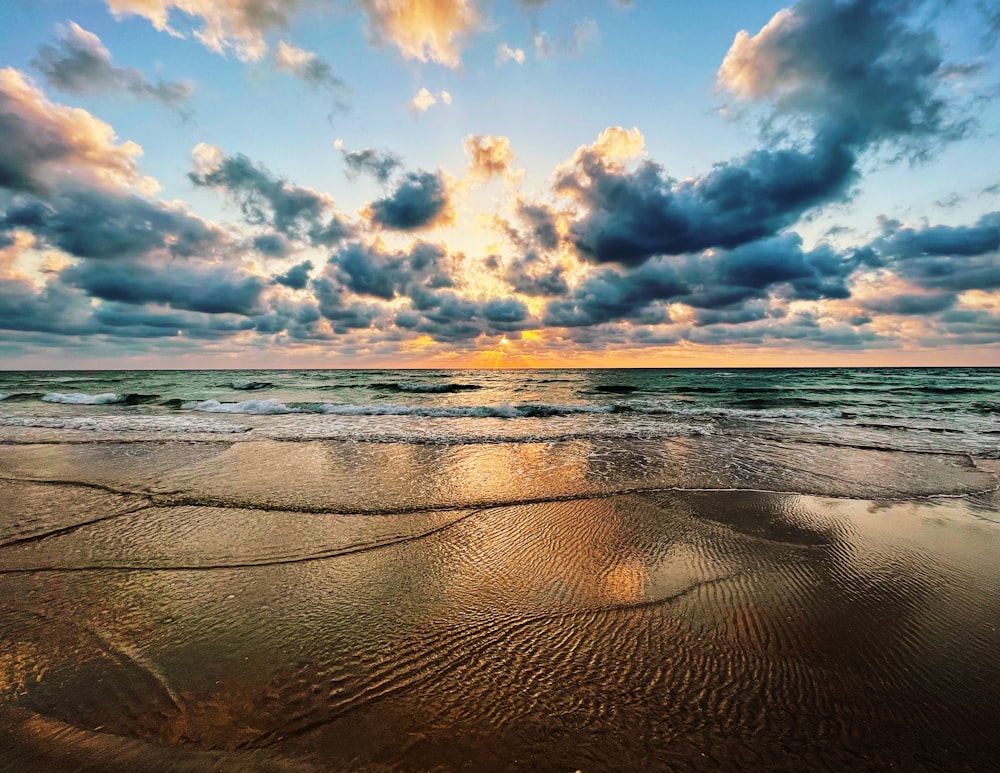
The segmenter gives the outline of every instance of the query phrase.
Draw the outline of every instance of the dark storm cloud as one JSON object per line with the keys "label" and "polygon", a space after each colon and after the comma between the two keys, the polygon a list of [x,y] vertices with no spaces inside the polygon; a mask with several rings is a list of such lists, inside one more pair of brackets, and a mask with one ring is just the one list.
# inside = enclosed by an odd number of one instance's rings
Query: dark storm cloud
{"label": "dark storm cloud", "polygon": [[916,14],[926,3],[914,0],[802,0],[752,38],[740,32],[719,70],[719,83],[744,98],[771,103],[776,117],[788,116],[812,120],[819,132],[834,136],[855,147],[896,140],[921,153],[921,140],[955,139],[967,128],[966,123],[953,117],[952,106],[937,91],[943,78],[953,74],[953,67],[943,62],[941,41],[931,29],[921,26]]}
{"label": "dark storm cloud", "polygon": [[176,81],[151,82],[139,71],[133,68],[114,66],[110,53],[103,45],[98,37],[71,22],[69,27],[61,30],[59,39],[55,45],[42,45],[31,65],[41,73],[52,87],[65,92],[79,95],[92,93],[111,92],[127,93],[141,99],[157,101],[180,112],[187,112],[186,105],[194,90],[192,83]]}
{"label": "dark storm cloud", "polygon": [[680,181],[669,178],[657,164],[647,161],[630,173],[605,166],[596,153],[582,159],[573,171],[563,176],[557,183],[558,191],[574,192],[589,212],[570,226],[570,238],[583,259],[593,262],[637,266],[657,255],[677,255],[714,247],[733,247],[776,233],[794,222],[807,209],[843,196],[856,178],[854,151],[840,144],[818,140],[812,150],[758,150],[736,162],[719,164],[701,179]]}
{"label": "dark storm cloud", "polygon": [[670,265],[650,265],[626,275],[607,269],[592,274],[576,288],[569,299],[549,301],[542,321],[547,325],[573,327],[589,326],[611,321],[634,318],[652,301],[683,297],[690,292],[689,286],[679,277]]}
{"label": "dark storm cloud", "polygon": [[532,296],[555,297],[567,295],[570,289],[564,276],[564,270],[562,266],[547,266],[541,263],[533,253],[525,258],[513,261],[504,274],[504,278],[516,292]]}
{"label": "dark storm cloud", "polygon": [[265,335],[285,335],[298,340],[325,340],[331,337],[329,333],[320,330],[317,325],[322,316],[316,303],[310,300],[292,301],[283,298],[271,299],[268,310],[263,314],[253,316],[254,329]]}
{"label": "dark storm cloud", "polygon": [[528,309],[521,301],[511,298],[492,299],[484,301],[465,298],[447,290],[431,290],[423,288],[416,288],[411,291],[412,310],[399,311],[396,316],[396,325],[421,334],[428,335],[439,341],[454,341],[474,339],[481,335],[496,335],[535,327],[535,322],[530,319]]}
{"label": "dark storm cloud", "polygon": [[312,261],[305,261],[289,269],[286,273],[274,277],[274,281],[291,289],[302,290],[307,286],[313,266]]}
{"label": "dark storm cloud", "polygon": [[405,175],[396,189],[390,196],[377,200],[370,205],[373,223],[395,230],[410,231],[417,230],[434,225],[446,217],[450,209],[450,196],[442,173],[412,172]]}
{"label": "dark storm cloud", "polygon": [[311,282],[317,300],[320,313],[330,323],[334,333],[341,334],[360,329],[368,329],[383,315],[382,309],[374,304],[347,301],[345,289],[335,281],[324,276]]}
{"label": "dark storm cloud", "polygon": [[556,248],[560,241],[556,225],[555,215],[551,209],[543,204],[533,204],[521,201],[518,206],[517,212],[521,219],[529,226],[531,235],[540,248],[551,250]]}
{"label": "dark storm cloud", "polygon": [[551,301],[545,311],[545,323],[560,326],[582,326],[626,319],[641,322],[644,308],[654,302],[679,302],[703,310],[733,310],[749,301],[766,298],[773,293],[791,299],[848,298],[847,278],[862,264],[856,254],[842,254],[822,245],[811,251],[804,251],[797,234],[786,234],[737,247],[730,251],[711,252],[679,259],[657,259],[625,273],[607,269],[592,274],[577,287],[569,298]]}
{"label": "dark storm cloud", "polygon": [[401,158],[388,151],[381,151],[371,148],[367,148],[357,151],[348,151],[342,147],[340,148],[346,167],[346,174],[349,179],[355,179],[362,173],[371,175],[374,179],[381,183],[386,183],[392,175],[402,164]]}
{"label": "dark storm cloud", "polygon": [[55,282],[50,282],[40,290],[27,280],[15,279],[4,279],[0,284],[0,330],[29,331],[70,335],[94,332],[94,326],[90,314],[88,299],[82,292]]}
{"label": "dark storm cloud", "polygon": [[[758,149],[737,160],[719,164],[698,179],[677,181],[648,160],[631,173],[604,160],[597,149],[581,151],[556,182],[557,191],[575,195],[588,210],[570,228],[570,236],[584,260],[635,267],[657,255],[676,255],[714,247],[731,248],[778,233],[811,209],[848,196],[862,154],[881,149],[917,157],[931,153],[939,144],[961,137],[968,124],[952,117],[952,107],[938,92],[947,69],[941,57],[940,43],[932,31],[911,26],[911,12],[919,3],[882,0],[803,0],[755,36],[738,35],[720,70],[720,83],[741,97],[770,104],[771,115],[764,139],[773,146],[787,136],[809,137],[787,147]],[[788,135],[778,130],[778,122],[789,120]]]}
{"label": "dark storm cloud", "polygon": [[278,233],[270,233],[257,236],[253,240],[254,249],[265,256],[279,258],[288,256],[293,250],[292,246],[285,235]]}
{"label": "dark storm cloud", "polygon": [[336,274],[339,281],[346,287],[357,294],[373,296],[388,300],[396,296],[398,287],[406,281],[402,259],[397,256],[384,254],[361,243],[352,243],[347,245],[331,259],[331,265],[336,266]]}
{"label": "dark storm cloud", "polygon": [[23,74],[12,68],[0,68],[0,187],[13,191],[45,195],[60,184],[71,180],[78,185],[88,182],[101,185],[131,183],[139,178],[135,157],[142,151],[133,143],[115,144],[114,134],[110,127],[84,111],[51,103]]}
{"label": "dark storm cloud", "polygon": [[188,338],[217,340],[230,337],[237,333],[255,329],[255,321],[243,316],[228,314],[212,314],[184,311],[155,309],[140,305],[116,302],[101,303],[94,311],[93,318],[99,332],[122,337],[142,338],[172,337],[181,334]]}
{"label": "dark storm cloud", "polygon": [[885,221],[883,225],[885,236],[874,244],[885,256],[908,258],[923,256],[976,256],[1000,250],[1000,211],[983,215],[973,226],[932,226],[919,229],[904,227],[893,221]]}
{"label": "dark storm cloud", "polygon": [[942,326],[949,335],[974,336],[986,336],[992,341],[996,341],[1000,333],[1000,317],[985,310],[953,310],[942,314],[940,321]]}
{"label": "dark storm cloud", "polygon": [[260,277],[248,275],[225,266],[186,264],[153,265],[139,262],[105,262],[87,261],[62,270],[59,278],[68,285],[78,287],[92,296],[105,300],[136,304],[159,303],[178,309],[216,314],[220,313],[249,314],[258,309],[261,294],[266,284]]}
{"label": "dark storm cloud", "polygon": [[36,200],[15,201],[0,218],[0,230],[20,229],[29,231],[46,243],[77,257],[107,259],[137,256],[162,247],[175,257],[206,256],[226,242],[220,229],[187,212],[126,192],[90,188],[64,191],[44,203]]}
{"label": "dark storm cloud", "polygon": [[1000,289],[1000,213],[993,212],[983,216],[975,224],[967,226],[927,226],[922,228],[902,227],[897,221],[887,220],[882,222],[883,234],[869,245],[868,249],[878,257],[879,264],[912,283],[925,289],[958,292],[977,289],[986,291]]}
{"label": "dark storm cloud", "polygon": [[943,311],[955,305],[958,297],[954,294],[947,293],[936,295],[926,295],[904,294],[886,297],[869,299],[863,302],[863,307],[871,311],[889,314],[916,315],[926,315]]}
{"label": "dark storm cloud", "polygon": [[316,245],[331,246],[351,234],[352,228],[334,211],[332,202],[326,197],[310,189],[292,185],[274,176],[263,166],[255,164],[243,154],[213,158],[207,168],[189,173],[188,177],[196,185],[224,191],[239,205],[246,222],[255,225],[267,225],[290,238],[307,239]]}
{"label": "dark storm cloud", "polygon": [[418,241],[411,246],[410,252],[385,252],[360,242],[350,242],[330,257],[329,265],[333,277],[345,287],[355,293],[390,300],[400,294],[409,294],[416,287],[438,288],[451,286],[452,281],[446,272],[443,263],[446,257],[446,251],[438,245]]}
{"label": "dark storm cloud", "polygon": [[959,292],[978,289],[986,291],[1000,289],[1000,261],[996,254],[968,258],[946,257],[931,257],[913,258],[892,263],[892,268],[897,274],[910,282],[926,289]]}

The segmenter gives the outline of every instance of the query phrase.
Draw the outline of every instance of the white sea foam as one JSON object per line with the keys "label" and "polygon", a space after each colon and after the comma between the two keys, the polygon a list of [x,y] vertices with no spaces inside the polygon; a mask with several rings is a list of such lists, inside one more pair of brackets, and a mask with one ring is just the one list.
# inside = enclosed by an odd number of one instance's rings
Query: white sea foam
{"label": "white sea foam", "polygon": [[266,382],[250,380],[233,380],[230,385],[234,390],[246,390],[246,391],[262,389],[271,385],[270,382]]}
{"label": "white sea foam", "polygon": [[0,393],[0,401],[1,401],[5,399],[10,395],[5,393]]}
{"label": "white sea foam", "polygon": [[183,435],[199,433],[216,434],[232,434],[248,432],[251,427],[213,420],[186,417],[146,416],[103,416],[101,417],[8,417],[0,418],[0,426],[110,432],[153,432]]}
{"label": "white sea foam", "polygon": [[216,400],[195,401],[183,403],[181,407],[187,410],[215,413],[262,415],[276,415],[306,412],[303,408],[290,407],[273,398],[263,400],[248,400],[235,403],[222,403]]}
{"label": "white sea foam", "polygon": [[121,402],[125,399],[123,396],[116,393],[105,393],[93,395],[84,393],[66,393],[52,392],[44,395],[41,399],[46,402],[55,403],[71,404],[92,405],[111,404]]}

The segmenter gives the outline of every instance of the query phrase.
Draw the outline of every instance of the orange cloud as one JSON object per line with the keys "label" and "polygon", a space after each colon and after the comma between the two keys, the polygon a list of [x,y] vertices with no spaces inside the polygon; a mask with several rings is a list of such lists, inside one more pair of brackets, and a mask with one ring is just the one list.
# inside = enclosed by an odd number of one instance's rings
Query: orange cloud
{"label": "orange cloud", "polygon": [[359,4],[368,16],[372,35],[378,41],[387,41],[395,45],[404,56],[424,62],[431,61],[453,68],[460,64],[459,50],[462,38],[474,32],[480,27],[482,20],[478,7],[473,0],[359,0]]}
{"label": "orange cloud", "polygon": [[85,179],[88,183],[111,187],[133,186],[149,193],[157,187],[155,181],[140,176],[136,160],[143,152],[139,144],[129,141],[119,144],[112,127],[96,118],[85,110],[54,104],[18,70],[7,68],[0,71],[0,153],[0,179],[5,187],[39,193],[60,181]]}
{"label": "orange cloud", "polygon": [[469,135],[465,141],[465,150],[469,157],[468,170],[470,176],[483,180],[487,180],[498,175],[509,176],[512,172],[511,168],[514,162],[514,155],[510,148],[508,138],[484,135]]}
{"label": "orange cloud", "polygon": [[148,19],[156,29],[180,36],[169,24],[171,12],[176,10],[202,20],[203,28],[195,33],[196,38],[211,50],[221,53],[231,50],[243,61],[257,61],[267,53],[265,35],[270,31],[286,27],[290,16],[301,4],[300,0],[106,0],[109,10],[117,18],[129,15],[137,15]]}
{"label": "orange cloud", "polygon": [[794,78],[794,72],[787,69],[774,44],[787,31],[799,24],[799,19],[791,9],[783,9],[774,15],[758,34],[752,37],[745,29],[738,32],[717,73],[718,84],[742,98],[756,100],[768,96],[784,82]]}

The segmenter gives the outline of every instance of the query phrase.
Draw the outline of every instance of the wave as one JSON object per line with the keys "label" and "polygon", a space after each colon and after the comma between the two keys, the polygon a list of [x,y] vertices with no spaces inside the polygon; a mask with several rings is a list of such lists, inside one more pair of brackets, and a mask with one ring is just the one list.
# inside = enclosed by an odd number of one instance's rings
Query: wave
{"label": "wave", "polygon": [[691,407],[687,404],[680,405],[672,403],[638,403],[627,406],[627,410],[650,415],[677,415],[691,418],[695,417],[733,419],[830,419],[843,418],[843,413],[839,409],[812,407],[771,407],[767,408],[725,407]]}
{"label": "wave", "polygon": [[481,385],[458,383],[445,383],[441,384],[427,383],[385,382],[375,382],[370,385],[372,389],[401,392],[435,394],[452,393],[482,389]]}
{"label": "wave", "polygon": [[222,403],[216,400],[194,401],[182,403],[180,407],[187,410],[215,413],[245,414],[258,415],[275,415],[308,412],[302,408],[288,406],[274,399],[266,399],[264,400],[249,400],[236,403]]}
{"label": "wave", "polygon": [[339,405],[325,404],[319,407],[319,413],[339,415],[382,415],[421,416],[435,418],[500,418],[504,419],[525,418],[543,418],[579,414],[610,413],[614,411],[614,406],[580,405],[554,405],[531,403],[512,405],[507,404],[491,406],[410,406],[394,404],[359,405]]}
{"label": "wave", "polygon": [[250,432],[251,427],[202,419],[156,416],[90,416],[86,417],[0,417],[0,426],[34,428],[114,432],[167,432],[181,435],[192,434],[236,434]]}
{"label": "wave", "polygon": [[952,386],[943,386],[922,385],[918,386],[907,386],[896,389],[896,393],[919,394],[944,395],[983,394],[989,394],[991,390],[984,387]]}
{"label": "wave", "polygon": [[10,393],[7,393],[2,399],[8,402],[20,402],[32,400],[37,400],[41,398],[43,394],[42,392],[14,392]]}
{"label": "wave", "polygon": [[604,406],[587,404],[577,405],[556,405],[533,403],[511,405],[507,404],[490,406],[419,406],[391,403],[362,405],[321,403],[286,404],[274,399],[262,400],[250,400],[234,403],[225,403],[213,400],[183,402],[179,407],[186,410],[220,413],[258,415],[317,414],[343,416],[419,416],[431,418],[496,418],[505,419],[528,418],[543,418],[581,414],[603,414],[617,412],[616,406]]}
{"label": "wave", "polygon": [[593,387],[592,391],[601,393],[622,394],[630,394],[634,392],[639,391],[639,387],[621,384],[610,384],[608,385],[601,385]]}
{"label": "wave", "polygon": [[238,390],[251,391],[263,389],[272,386],[272,382],[264,381],[242,380],[233,380],[230,385],[232,389]]}
{"label": "wave", "polygon": [[[42,395],[41,400],[45,402],[65,404],[90,405],[106,405],[110,404],[139,405],[156,402],[161,396],[157,394],[130,393],[124,394],[110,392],[92,395],[85,393],[62,393],[54,392]],[[38,396],[36,392],[11,396],[25,399],[30,399]]]}
{"label": "wave", "polygon": [[45,402],[66,404],[97,405],[120,403],[124,401],[125,396],[112,392],[104,393],[93,395],[85,393],[65,393],[53,392],[43,395],[41,399]]}
{"label": "wave", "polygon": [[759,410],[805,408],[804,409],[829,407],[829,403],[803,398],[775,396],[771,398],[749,398],[741,400],[735,400],[729,403],[728,407],[735,409],[751,410],[755,411]]}

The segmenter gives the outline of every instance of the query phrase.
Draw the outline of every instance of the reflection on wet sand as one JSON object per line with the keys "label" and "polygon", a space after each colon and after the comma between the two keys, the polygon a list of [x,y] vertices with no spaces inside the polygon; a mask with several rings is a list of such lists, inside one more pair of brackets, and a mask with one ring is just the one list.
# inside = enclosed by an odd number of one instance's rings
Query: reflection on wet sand
{"label": "reflection on wet sand", "polygon": [[[582,444],[458,447],[297,444],[269,470],[250,444],[193,458],[187,469],[173,464],[179,449],[168,449],[155,493],[127,495],[77,486],[7,481],[0,573],[0,770],[214,769],[571,770],[651,769],[984,768],[1000,749],[992,721],[997,710],[1000,528],[972,499],[844,498],[840,490],[916,486],[915,472],[874,480],[901,460],[863,455],[870,467],[826,467],[803,456],[775,490],[827,476],[829,495],[749,491],[769,468],[766,458],[740,465],[736,453],[699,472],[705,449],[693,440],[665,447],[581,448]],[[949,459],[913,462],[928,477],[985,490],[993,477]],[[31,455],[5,448],[5,476],[46,477]],[[295,464],[326,484],[288,485]],[[60,506],[39,510],[43,488]],[[244,464],[220,480],[221,464]],[[115,484],[132,491],[126,470]]]}

